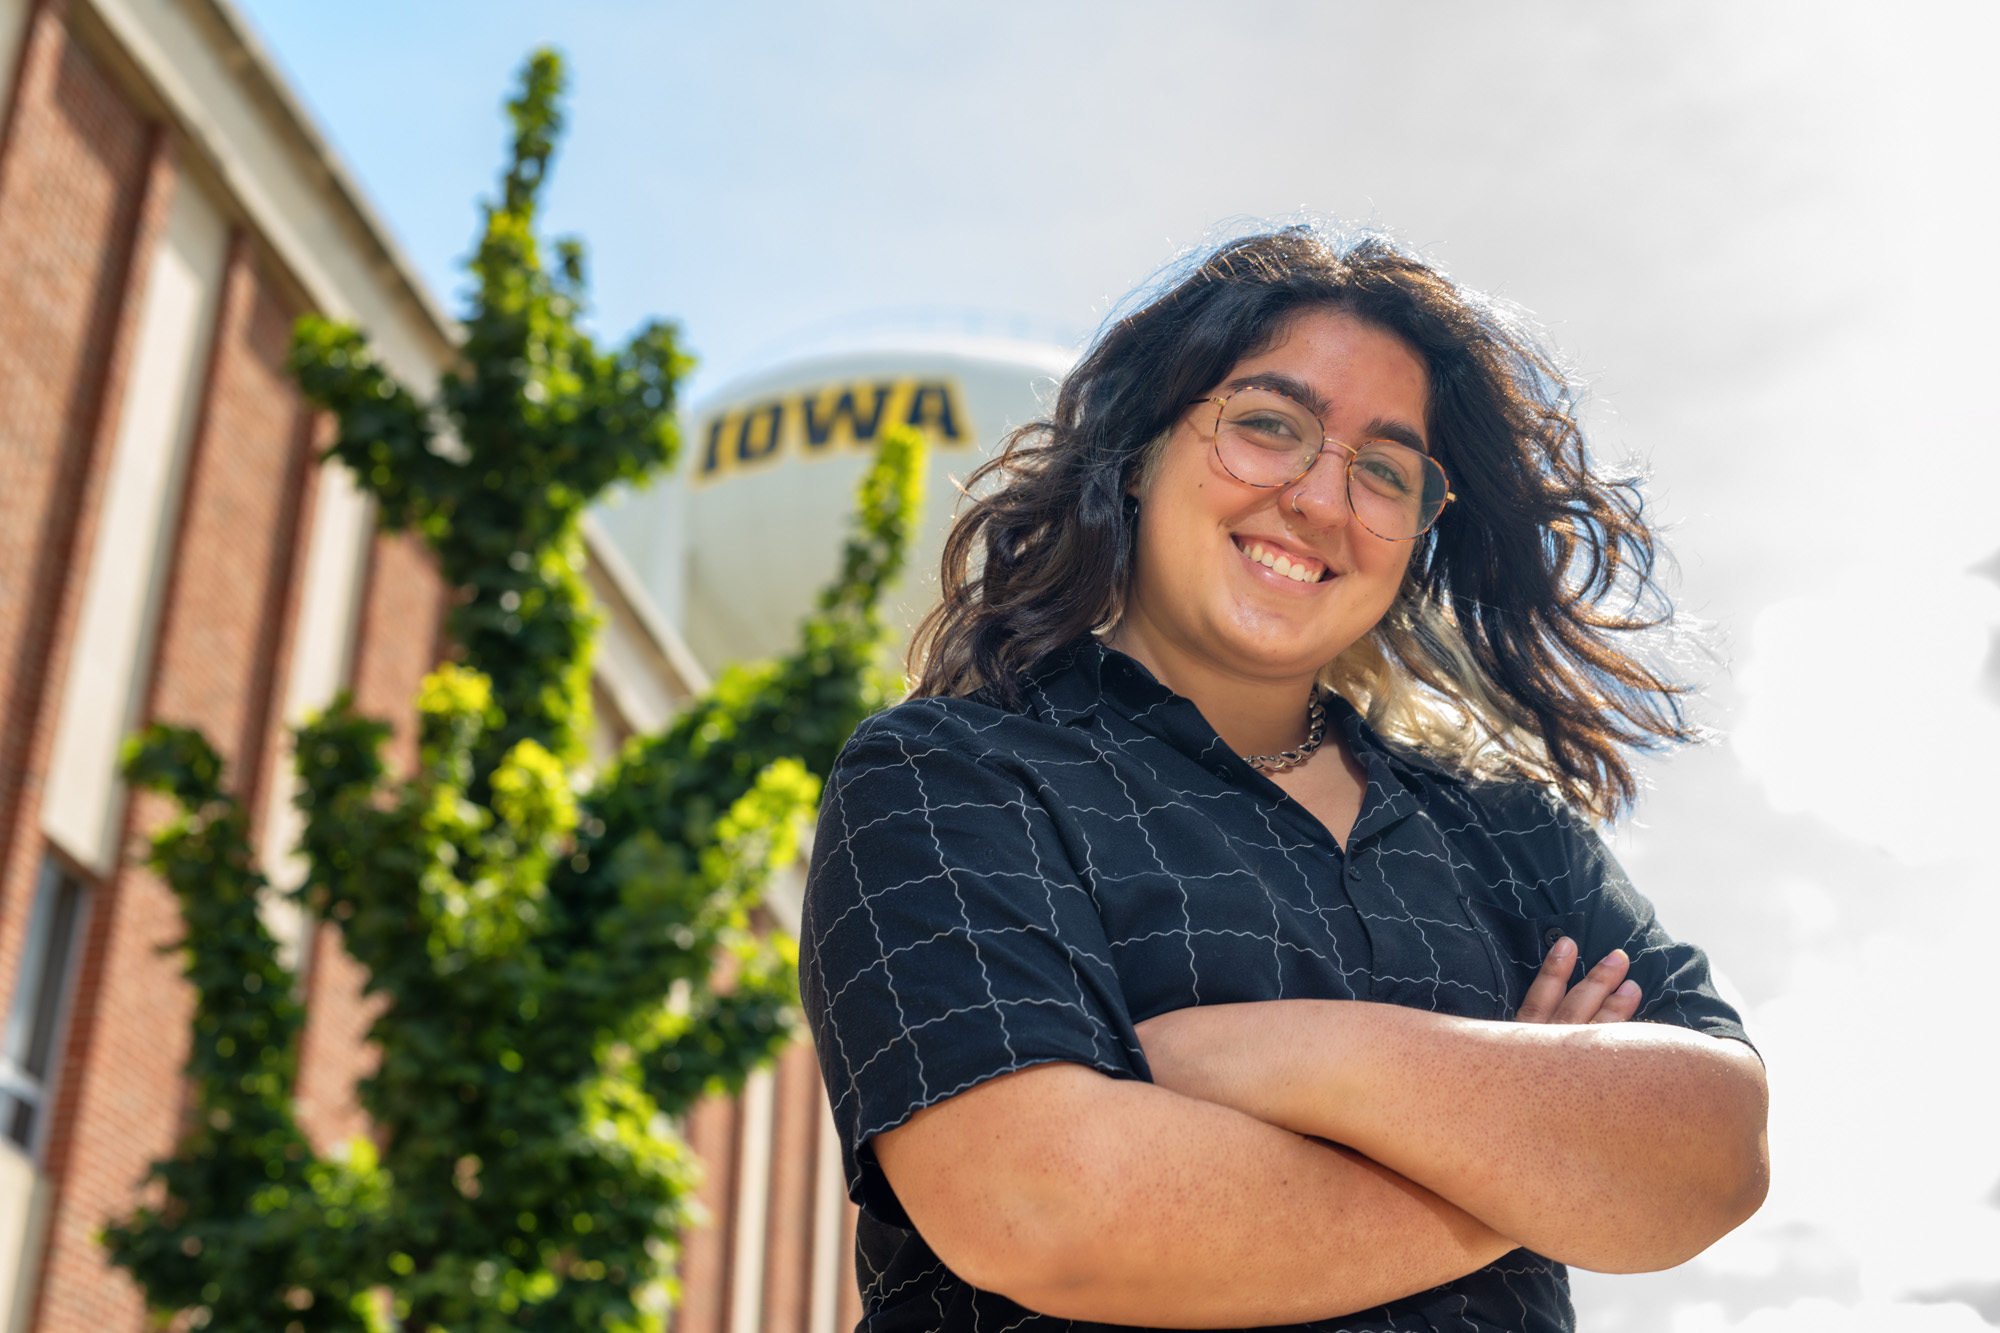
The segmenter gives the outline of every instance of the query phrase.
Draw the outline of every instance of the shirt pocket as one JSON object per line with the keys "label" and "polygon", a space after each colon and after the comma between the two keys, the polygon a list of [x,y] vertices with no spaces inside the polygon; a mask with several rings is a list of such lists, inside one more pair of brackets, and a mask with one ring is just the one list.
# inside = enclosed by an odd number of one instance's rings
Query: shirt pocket
{"label": "shirt pocket", "polygon": [[1571,972],[1570,985],[1582,976],[1585,966],[1580,952],[1586,915],[1580,911],[1549,915],[1525,915],[1495,903],[1467,898],[1464,903],[1467,914],[1483,937],[1505,994],[1505,1012],[1496,1017],[1512,1019],[1550,948],[1565,935],[1579,945],[1579,957]]}

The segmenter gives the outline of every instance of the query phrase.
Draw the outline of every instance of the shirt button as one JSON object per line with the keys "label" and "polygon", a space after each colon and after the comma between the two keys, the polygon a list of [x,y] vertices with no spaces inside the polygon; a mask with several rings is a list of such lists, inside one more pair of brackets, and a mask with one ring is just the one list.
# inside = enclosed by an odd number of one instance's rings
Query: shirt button
{"label": "shirt button", "polygon": [[1544,932],[1544,946],[1552,947],[1565,935],[1561,927],[1551,927]]}
{"label": "shirt button", "polygon": [[1359,866],[1355,864],[1350,864],[1347,871],[1348,879],[1358,881],[1361,877],[1361,870]]}

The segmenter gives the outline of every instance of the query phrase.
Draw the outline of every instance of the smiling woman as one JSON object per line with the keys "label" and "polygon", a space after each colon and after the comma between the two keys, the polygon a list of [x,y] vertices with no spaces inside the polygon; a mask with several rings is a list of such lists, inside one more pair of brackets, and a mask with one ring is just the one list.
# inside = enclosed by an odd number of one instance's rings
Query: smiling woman
{"label": "smiling woman", "polygon": [[918,696],[858,730],[827,785],[802,931],[802,984],[861,1216],[858,1261],[870,1328],[1036,1327],[1036,1316],[1147,1327],[1570,1329],[1565,1262],[1621,1272],[1678,1264],[1750,1215],[1765,1190],[1763,1070],[1697,950],[1666,935],[1585,822],[1630,800],[1629,748],[1688,739],[1675,688],[1639,661],[1624,640],[1665,623],[1649,577],[1654,548],[1634,491],[1594,473],[1554,366],[1507,318],[1378,238],[1343,244],[1296,228],[1226,245],[1105,334],[1065,382],[1050,420],[1024,428],[980,474],[947,545],[940,602],[914,644]]}
{"label": "smiling woman", "polygon": [[[1138,501],[1140,520],[1126,611],[1110,635],[1113,645],[1192,684],[1189,673],[1263,681],[1312,676],[1381,621],[1405,581],[1415,539],[1428,524],[1408,500],[1423,487],[1385,483],[1399,471],[1387,461],[1361,476],[1390,494],[1354,484],[1356,469],[1337,464],[1396,452],[1414,457],[1400,472],[1420,477],[1427,396],[1425,367],[1399,339],[1335,309],[1306,308],[1284,320],[1270,346],[1238,362],[1213,422],[1204,402],[1182,416],[1128,492]],[[1298,712],[1272,717],[1273,740],[1296,728]],[[1381,511],[1370,523],[1358,495]],[[1253,385],[1289,385],[1291,397]],[[1277,482],[1249,482],[1258,467]],[[1389,442],[1390,432],[1416,446]],[[1323,405],[1316,414],[1299,398]]]}

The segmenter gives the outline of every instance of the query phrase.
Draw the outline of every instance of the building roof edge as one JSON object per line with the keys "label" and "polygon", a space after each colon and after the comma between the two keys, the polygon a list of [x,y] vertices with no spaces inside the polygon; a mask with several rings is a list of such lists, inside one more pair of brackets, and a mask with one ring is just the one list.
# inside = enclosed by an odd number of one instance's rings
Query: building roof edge
{"label": "building roof edge", "polygon": [[[323,134],[245,18],[230,0],[182,0],[183,8],[216,43],[221,60],[238,77],[284,147],[303,161],[305,179],[319,183],[333,206],[343,212],[382,273],[421,316],[432,334],[448,349],[462,343],[462,329],[439,302],[341,157]],[[180,128],[229,168],[236,154],[207,131],[207,118],[186,104],[187,92],[152,71],[119,0],[80,0],[143,68],[156,94],[174,114]],[[319,268],[306,257],[288,253],[289,229],[262,215],[266,206],[252,194],[238,193],[236,202],[256,220],[260,231],[289,267],[307,281]],[[338,313],[339,303],[332,293],[313,291],[314,300]]]}
{"label": "building roof edge", "polygon": [[638,573],[633,569],[616,543],[588,511],[579,520],[589,562],[630,610],[632,617],[676,675],[680,686],[688,697],[704,693],[711,683],[710,676],[681,636],[654,603]]}

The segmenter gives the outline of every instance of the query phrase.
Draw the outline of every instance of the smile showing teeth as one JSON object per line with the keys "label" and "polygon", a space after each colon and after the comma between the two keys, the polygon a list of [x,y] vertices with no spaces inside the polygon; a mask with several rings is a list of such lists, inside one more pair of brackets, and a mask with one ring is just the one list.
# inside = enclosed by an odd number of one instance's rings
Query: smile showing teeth
{"label": "smile showing teeth", "polygon": [[1254,541],[1249,541],[1242,544],[1241,548],[1250,559],[1263,565],[1279,575],[1300,583],[1313,583],[1321,580],[1325,569],[1316,562],[1304,561],[1295,564],[1287,555],[1270,549]]}

